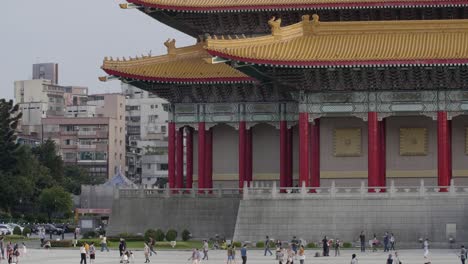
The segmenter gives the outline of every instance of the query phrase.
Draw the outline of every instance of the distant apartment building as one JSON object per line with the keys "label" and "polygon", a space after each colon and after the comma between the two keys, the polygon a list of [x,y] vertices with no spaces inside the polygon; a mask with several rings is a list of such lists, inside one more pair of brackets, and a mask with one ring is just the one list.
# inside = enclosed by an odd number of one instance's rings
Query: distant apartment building
{"label": "distant apartment building", "polygon": [[14,88],[15,100],[23,114],[20,124],[20,129],[23,135],[34,136],[41,138],[42,129],[41,125],[41,121],[43,118],[55,116],[64,116],[65,112],[65,108],[69,105],[78,105],[86,102],[88,90],[86,87],[82,87],[62,86],[54,84],[49,80],[43,79],[38,79],[34,80],[27,80],[15,81]]}
{"label": "distant apartment building", "polygon": [[168,164],[167,157],[167,148],[168,120],[167,101],[127,84],[122,84],[122,92],[126,95],[126,100],[127,162],[126,173],[127,177],[146,186],[154,186],[167,179]]}
{"label": "distant apartment building", "polygon": [[87,105],[73,105],[66,107],[64,116],[60,117],[49,117],[42,119],[43,131],[43,139],[49,138],[55,141],[66,164],[75,164],[86,169],[91,176],[110,178],[115,175],[118,170],[125,167],[126,162],[125,149],[125,97],[120,94],[102,94],[88,96]]}
{"label": "distant apartment building", "polygon": [[33,74],[32,79],[43,79],[50,80],[52,84],[58,84],[58,64],[56,63],[40,63],[36,64],[33,64]]}

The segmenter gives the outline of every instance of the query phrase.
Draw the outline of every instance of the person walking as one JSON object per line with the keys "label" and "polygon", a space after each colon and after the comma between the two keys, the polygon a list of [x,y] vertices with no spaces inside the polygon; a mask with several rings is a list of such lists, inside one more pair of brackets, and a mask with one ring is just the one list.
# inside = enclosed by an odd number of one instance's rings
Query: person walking
{"label": "person walking", "polygon": [[27,256],[27,248],[24,242],[22,242],[22,252],[23,256]]}
{"label": "person walking", "polygon": [[126,244],[124,239],[122,237],[120,240],[119,247],[119,252],[121,258],[124,254],[126,250]]}
{"label": "person walking", "polygon": [[149,263],[150,261],[150,257],[149,259],[150,253],[150,248],[147,243],[144,243],[144,250],[145,262],[143,263]]}
{"label": "person walking", "polygon": [[461,247],[460,255],[461,263],[464,264],[465,264],[465,263],[467,256],[467,251],[465,247],[464,246],[463,244]]}
{"label": "person walking", "polygon": [[356,254],[352,254],[352,259],[350,263],[351,264],[358,264],[358,260],[357,259]]}
{"label": "person walking", "polygon": [[287,259],[286,264],[293,264],[294,258],[295,258],[295,254],[293,250],[290,247],[287,251]]}
{"label": "person walking", "polygon": [[84,245],[85,244],[81,244],[80,249],[80,255],[81,257],[80,264],[86,264],[87,262],[86,263],[87,254],[86,249]]}
{"label": "person walking", "polygon": [[207,240],[204,240],[203,243],[203,256],[202,260],[206,260],[204,259],[208,260],[209,259],[208,257],[209,245]]}
{"label": "person walking", "polygon": [[395,237],[393,233],[391,233],[390,238],[390,250],[395,251],[395,244],[396,240],[395,242]]}
{"label": "person walking", "polygon": [[150,237],[149,238],[149,242],[150,256],[152,256],[153,252],[156,256],[157,255],[156,251],[154,249],[155,245],[155,241],[154,238]]}
{"label": "person walking", "polygon": [[247,262],[247,246],[248,245],[244,244],[240,251],[242,260],[242,264],[246,264]]}
{"label": "person walking", "polygon": [[227,250],[227,264],[232,264],[234,260],[233,251],[232,247],[230,245]]}
{"label": "person walking", "polygon": [[423,244],[424,250],[424,258],[427,259],[429,254],[429,240],[426,238]]}
{"label": "person walking", "polygon": [[394,254],[393,260],[393,264],[401,264],[401,261],[399,259],[398,252],[395,251]]}
{"label": "person walking", "polygon": [[297,254],[299,243],[299,242],[296,237],[297,236],[293,236],[293,240],[292,238],[291,243],[292,250],[293,250],[295,254]]}
{"label": "person walking", "polygon": [[2,237],[4,236],[0,237],[0,245],[1,259],[5,259],[5,255],[4,246],[5,246],[4,241],[4,237]]}
{"label": "person walking", "polygon": [[304,245],[301,245],[299,249],[299,254],[298,252],[300,264],[304,264],[305,260],[305,252]]}
{"label": "person walking", "polygon": [[323,247],[323,256],[329,256],[328,251],[329,253],[329,248],[327,236],[324,236],[323,241],[322,239]]}
{"label": "person walking", "polygon": [[89,247],[89,252],[90,264],[94,264],[95,263],[95,259],[96,249],[94,243],[95,242],[91,242],[90,246]]}
{"label": "person walking", "polygon": [[107,250],[108,253],[109,251],[107,244],[107,238],[106,236],[102,236],[100,243],[101,248],[101,252],[104,252],[102,251]]}
{"label": "person walking", "polygon": [[366,244],[365,238],[364,231],[361,231],[360,235],[359,236],[360,243],[361,247],[361,252],[365,252],[365,242]]}
{"label": "person walking", "polygon": [[389,264],[393,264],[393,259],[392,254],[389,254],[388,259],[387,257],[387,262],[385,263]]}
{"label": "person walking", "polygon": [[340,248],[341,244],[340,246],[341,241],[338,239],[337,238],[334,244],[335,253],[335,257],[338,256],[340,256]]}
{"label": "person walking", "polygon": [[389,250],[389,237],[388,232],[385,232],[385,234],[383,238],[384,248],[384,252],[388,252]]}
{"label": "person walking", "polygon": [[264,250],[264,256],[266,256],[267,252],[270,254],[271,257],[273,255],[269,247],[270,247],[270,240],[269,236],[266,236],[264,247],[265,247]]}
{"label": "person walking", "polygon": [[193,248],[195,249],[192,250],[192,254],[191,256],[188,260],[188,261],[192,260],[192,264],[198,264],[198,249]]}
{"label": "person walking", "polygon": [[374,237],[372,241],[372,251],[375,252],[377,251],[377,247],[379,242],[376,236],[376,234],[374,234]]}

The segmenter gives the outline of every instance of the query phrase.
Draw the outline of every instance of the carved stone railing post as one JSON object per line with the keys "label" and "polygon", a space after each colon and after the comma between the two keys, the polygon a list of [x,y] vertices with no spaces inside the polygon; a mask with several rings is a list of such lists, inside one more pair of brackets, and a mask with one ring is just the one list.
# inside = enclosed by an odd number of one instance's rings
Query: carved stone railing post
{"label": "carved stone railing post", "polygon": [[306,187],[306,183],[304,182],[302,182],[301,188],[300,193],[301,191],[301,196],[304,198],[306,195],[307,191]]}
{"label": "carved stone railing post", "polygon": [[449,193],[451,196],[455,195],[456,191],[455,182],[454,184],[454,179],[451,179],[449,189]]}
{"label": "carved stone railing post", "polygon": [[367,189],[366,189],[364,181],[361,181],[360,190],[361,197],[364,197],[367,193]]}
{"label": "carved stone railing post", "polygon": [[396,192],[395,183],[394,185],[394,180],[391,180],[391,183],[389,192],[389,196],[392,197],[393,197]]}
{"label": "carved stone railing post", "polygon": [[272,197],[275,198],[277,197],[277,192],[278,194],[277,190],[276,181],[273,181],[271,192],[272,192]]}
{"label": "carved stone railing post", "polygon": [[337,190],[336,187],[335,182],[334,179],[331,183],[330,191],[330,195],[333,199],[336,195]]}
{"label": "carved stone railing post", "polygon": [[426,190],[425,186],[424,179],[421,179],[420,184],[419,190],[419,194],[421,197],[425,196]]}
{"label": "carved stone railing post", "polygon": [[249,196],[249,186],[247,181],[245,182],[244,183],[243,194],[243,198],[244,200],[248,200]]}
{"label": "carved stone railing post", "polygon": [[169,199],[171,191],[168,187],[167,189],[166,187],[164,195],[167,199],[168,197]]}

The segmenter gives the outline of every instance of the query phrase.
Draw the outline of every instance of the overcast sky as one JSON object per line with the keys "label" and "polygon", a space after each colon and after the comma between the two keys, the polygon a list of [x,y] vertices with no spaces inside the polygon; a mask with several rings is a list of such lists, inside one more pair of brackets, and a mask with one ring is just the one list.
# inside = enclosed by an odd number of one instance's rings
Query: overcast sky
{"label": "overcast sky", "polygon": [[0,14],[0,97],[13,98],[13,84],[15,80],[32,79],[32,64],[42,62],[59,62],[59,84],[64,85],[88,86],[91,93],[96,93],[120,91],[120,82],[116,81],[101,83],[97,78],[106,74],[100,68],[104,56],[124,57],[146,54],[151,50],[153,55],[158,54],[164,54],[166,50],[162,42],[169,38],[176,38],[178,47],[195,43],[195,39],[166,26],[160,23],[136,9],[123,10],[117,5],[126,1],[110,0],[11,0],[2,2]]}

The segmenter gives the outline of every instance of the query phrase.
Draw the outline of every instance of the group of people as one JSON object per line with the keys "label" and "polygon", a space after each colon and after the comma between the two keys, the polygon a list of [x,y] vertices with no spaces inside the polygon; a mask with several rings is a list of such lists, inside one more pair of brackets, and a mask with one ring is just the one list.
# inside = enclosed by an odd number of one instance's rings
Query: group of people
{"label": "group of people", "polygon": [[[5,246],[5,239],[4,237],[0,237],[0,247],[1,259],[7,259],[7,260],[9,264],[14,263],[19,263],[21,253],[20,252],[20,248],[18,244],[18,243],[13,244],[10,240]],[[26,255],[27,251],[26,246],[23,241],[22,246],[22,255]]]}
{"label": "group of people", "polygon": [[[383,237],[383,242],[384,252],[395,251],[396,240],[394,235],[393,233],[385,232],[384,236]],[[369,241],[369,245],[371,246],[373,252],[376,252],[378,247],[381,245],[381,241],[379,241],[376,234],[374,232],[373,239]],[[361,252],[365,252],[366,248],[366,237],[363,230],[360,234],[359,239],[361,247]]]}
{"label": "group of people", "polygon": [[81,244],[80,249],[80,255],[81,259],[80,260],[80,264],[87,264],[87,259],[89,255],[89,263],[92,264],[95,262],[96,254],[96,249],[93,241],[90,244],[84,243]]}
{"label": "group of people", "polygon": [[145,263],[149,263],[150,262],[150,258],[153,254],[157,255],[157,253],[154,249],[155,245],[155,240],[151,237],[149,237],[149,241],[144,243],[144,249]]}

